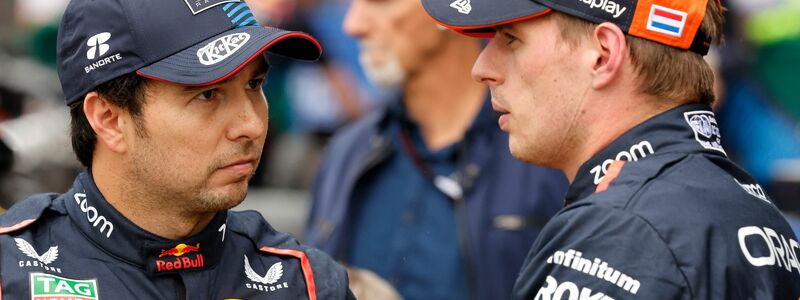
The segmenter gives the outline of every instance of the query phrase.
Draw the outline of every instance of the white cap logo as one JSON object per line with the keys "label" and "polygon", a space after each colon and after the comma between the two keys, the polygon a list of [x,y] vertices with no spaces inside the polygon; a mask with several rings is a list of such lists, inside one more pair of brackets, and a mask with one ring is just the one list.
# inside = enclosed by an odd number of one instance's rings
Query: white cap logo
{"label": "white cap logo", "polygon": [[87,40],[86,45],[90,47],[87,53],[87,59],[92,60],[105,54],[110,48],[109,44],[104,44],[111,38],[111,34],[108,32],[104,32],[95,35],[91,37]]}
{"label": "white cap logo", "polygon": [[214,40],[198,50],[197,55],[200,62],[204,65],[213,65],[229,57],[246,44],[250,37],[248,33],[241,32],[243,33],[236,33],[227,35]]}
{"label": "white cap logo", "polygon": [[464,14],[468,14],[470,13],[472,9],[471,5],[470,0],[456,0],[450,4],[450,7],[455,8],[459,13]]}

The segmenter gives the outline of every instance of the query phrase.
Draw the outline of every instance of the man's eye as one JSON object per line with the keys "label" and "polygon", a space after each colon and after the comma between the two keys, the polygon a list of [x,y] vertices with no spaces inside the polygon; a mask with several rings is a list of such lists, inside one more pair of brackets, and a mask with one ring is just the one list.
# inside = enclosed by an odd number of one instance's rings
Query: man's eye
{"label": "man's eye", "polygon": [[505,32],[503,32],[503,34],[506,39],[507,44],[509,45],[520,40],[515,37],[515,36]]}
{"label": "man's eye", "polygon": [[202,92],[195,96],[195,99],[203,101],[209,101],[215,98],[218,94],[218,93],[217,89],[211,89]]}
{"label": "man's eye", "polygon": [[264,80],[263,78],[259,78],[257,79],[252,79],[248,81],[248,85],[247,88],[250,89],[260,89],[262,86],[264,82]]}

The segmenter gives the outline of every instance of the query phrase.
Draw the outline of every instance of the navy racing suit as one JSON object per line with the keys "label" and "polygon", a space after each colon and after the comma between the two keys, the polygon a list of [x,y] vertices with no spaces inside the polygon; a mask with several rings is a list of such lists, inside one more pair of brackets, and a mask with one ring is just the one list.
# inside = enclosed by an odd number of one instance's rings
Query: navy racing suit
{"label": "navy racing suit", "polygon": [[[95,186],[90,171],[78,176],[68,193],[35,195],[15,205],[0,218],[0,298],[13,299],[299,299],[352,299],[345,270],[320,251],[302,246],[291,236],[277,232],[256,212],[219,211],[203,232],[181,240],[168,240],[146,232],[125,218],[106,201]],[[163,209],[170,209],[168,202]]]}
{"label": "navy racing suit", "polygon": [[759,185],[744,171],[728,159],[721,145],[716,120],[708,105],[687,104],[660,114],[628,131],[580,167],[567,195],[567,205],[543,229],[527,258],[515,285],[514,299],[558,300],[563,299],[783,299],[797,300],[800,296],[800,247],[790,226]]}

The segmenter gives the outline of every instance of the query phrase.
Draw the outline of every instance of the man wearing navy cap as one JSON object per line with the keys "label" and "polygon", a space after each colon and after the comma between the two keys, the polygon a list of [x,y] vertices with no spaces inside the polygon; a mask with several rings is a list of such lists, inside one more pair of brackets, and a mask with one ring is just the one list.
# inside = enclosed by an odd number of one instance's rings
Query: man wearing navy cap
{"label": "man wearing navy cap", "polygon": [[563,170],[571,182],[564,208],[547,224],[533,246],[515,284],[513,299],[800,299],[800,247],[794,233],[758,183],[727,158],[710,104],[715,100],[712,71],[703,59],[712,41],[722,41],[722,4],[708,0],[422,0],[426,9],[440,24],[467,35],[493,37],[473,67],[472,77],[490,87],[494,109],[502,113],[498,125],[510,134],[510,152],[520,160]]}
{"label": "man wearing navy cap", "polygon": [[228,212],[245,198],[249,179],[258,164],[267,131],[267,104],[261,89],[269,65],[264,57],[267,52],[304,60],[316,60],[322,51],[317,41],[307,34],[259,26],[244,1],[238,0],[100,1],[72,0],[63,17],[58,36],[58,71],[72,118],[72,145],[79,159],[87,167],[67,193],[35,195],[19,203],[0,218],[0,297],[42,299],[351,299],[346,272],[322,252],[300,245],[292,236],[277,232],[256,212]]}

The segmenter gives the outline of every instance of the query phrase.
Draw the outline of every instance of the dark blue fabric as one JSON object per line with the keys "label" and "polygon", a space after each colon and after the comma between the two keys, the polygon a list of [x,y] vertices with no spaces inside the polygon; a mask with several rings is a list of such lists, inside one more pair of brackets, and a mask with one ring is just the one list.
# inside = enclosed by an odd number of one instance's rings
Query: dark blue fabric
{"label": "dark blue fabric", "polygon": [[[457,167],[464,190],[464,211],[468,241],[468,262],[474,275],[466,280],[473,299],[510,299],[512,284],[526,254],[544,222],[563,206],[563,197],[568,183],[560,171],[527,165],[518,161],[508,153],[508,135],[500,131],[497,125],[498,115],[491,110],[490,102],[487,101],[458,148],[464,149],[462,161]],[[392,139],[390,129],[402,119],[396,117],[399,101],[389,108],[374,113],[338,132],[328,146],[312,191],[313,200],[306,237],[308,243],[325,251],[338,260],[350,263],[348,256],[351,252],[354,213],[363,205],[355,200],[365,192],[366,182],[382,175],[382,164],[393,157],[402,155],[391,143]],[[405,190],[385,190],[383,194],[405,193]],[[502,222],[505,220],[517,221],[515,226]],[[431,241],[430,247],[438,247],[439,241]],[[387,253],[371,253],[372,256],[383,257]],[[407,257],[407,262],[418,257]]]}
{"label": "dark blue fabric", "polygon": [[[98,299],[310,299],[308,284],[313,277],[316,299],[353,299],[347,287],[347,275],[344,269],[320,251],[301,246],[292,236],[275,231],[257,212],[219,212],[205,229],[195,235],[179,240],[169,240],[144,231],[116,211],[100,193],[88,171],[80,174],[68,193],[35,195],[14,206],[0,218],[0,288],[4,299],[30,299],[36,296],[31,286],[48,286],[49,290],[73,293],[60,295],[59,299],[83,295],[74,293],[94,291]],[[56,280],[54,276],[69,280],[93,281],[78,289],[65,288],[67,281]],[[269,248],[281,249],[284,253],[272,253]],[[169,203],[165,202],[164,209],[170,209]]]}
{"label": "dark blue fabric", "polygon": [[[258,27],[245,29],[255,37],[239,50],[232,49],[230,44],[217,43],[218,48],[239,52],[235,57],[221,59],[218,69],[203,65],[198,58],[198,49],[208,45],[212,37],[226,33],[242,32],[234,30],[244,25],[257,25],[249,14],[242,15],[238,14],[232,20],[224,8],[229,3],[241,4],[249,11],[241,0],[220,1],[186,0],[143,0],[135,1],[113,0],[96,1],[88,0],[74,0],[69,2],[60,25],[57,40],[58,71],[67,104],[82,100],[84,95],[99,85],[120,76],[145,68],[144,75],[181,84],[203,84],[221,78],[243,65],[248,59],[269,48],[270,52],[297,59],[316,60],[322,52],[318,45],[310,36],[290,38],[271,43],[289,32],[274,28]],[[167,66],[162,66],[160,62],[167,57]],[[98,40],[98,35],[108,39]],[[211,71],[207,74],[202,70]]]}
{"label": "dark blue fabric", "polygon": [[[549,222],[533,246],[515,286],[513,299],[594,299],[798,299],[800,295],[800,268],[797,238],[788,223],[752,177],[728,159],[723,150],[708,142],[720,138],[710,107],[700,104],[688,104],[662,113],[628,131],[581,166],[567,196],[568,205]],[[597,191],[598,183],[610,172],[605,161],[617,159],[627,160],[605,191]]]}
{"label": "dark blue fabric", "polygon": [[[388,131],[392,139],[391,144],[395,151],[375,169],[374,175],[361,181],[358,188],[361,192],[354,196],[354,201],[361,204],[353,213],[352,245],[347,256],[352,266],[371,270],[392,283],[406,300],[425,299],[465,299],[466,284],[459,247],[458,232],[452,200],[440,191],[422,174],[410,155],[403,148],[400,131],[402,125],[411,138],[417,155],[435,174],[448,176],[456,170],[456,153],[458,145],[452,145],[432,153],[425,145],[419,127],[409,121],[395,123]],[[385,191],[404,191],[396,193],[389,193]]]}

